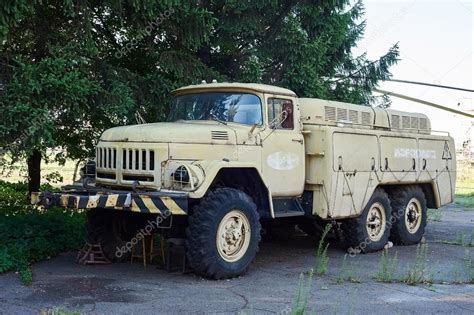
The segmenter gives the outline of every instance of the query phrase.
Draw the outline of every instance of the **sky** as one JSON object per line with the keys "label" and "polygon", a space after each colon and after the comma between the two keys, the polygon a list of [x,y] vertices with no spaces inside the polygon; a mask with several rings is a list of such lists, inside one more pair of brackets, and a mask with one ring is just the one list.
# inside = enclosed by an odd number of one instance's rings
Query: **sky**
{"label": "sky", "polygon": [[[387,52],[392,45],[398,42],[400,47],[400,62],[391,68],[394,79],[418,81],[465,88],[474,90],[474,1],[458,0],[364,0],[366,11],[365,17],[367,25],[364,37],[353,52],[357,55],[367,51],[369,58],[375,59]],[[392,97],[392,108],[397,110],[422,112],[430,118],[433,130],[448,131],[458,144],[471,138],[474,142],[474,132],[473,119]],[[465,110],[474,110],[474,93],[389,82],[385,82],[380,85],[380,89],[407,95],[453,108]]]}

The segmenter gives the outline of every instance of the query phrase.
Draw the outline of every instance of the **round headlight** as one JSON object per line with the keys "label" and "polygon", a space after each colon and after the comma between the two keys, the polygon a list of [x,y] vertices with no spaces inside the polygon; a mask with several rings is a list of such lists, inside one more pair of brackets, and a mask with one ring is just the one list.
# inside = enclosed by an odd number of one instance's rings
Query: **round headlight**
{"label": "round headlight", "polygon": [[188,171],[185,166],[182,165],[178,167],[172,175],[174,180],[174,181],[184,183],[189,183],[190,179],[190,175],[189,175]]}

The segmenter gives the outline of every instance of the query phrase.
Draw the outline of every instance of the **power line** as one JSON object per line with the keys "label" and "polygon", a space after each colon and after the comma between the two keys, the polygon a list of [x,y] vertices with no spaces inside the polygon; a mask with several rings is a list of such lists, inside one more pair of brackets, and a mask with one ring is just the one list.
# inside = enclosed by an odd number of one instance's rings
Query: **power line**
{"label": "power line", "polygon": [[392,79],[388,79],[383,81],[388,81],[402,83],[411,84],[428,86],[442,88],[455,90],[469,92],[474,92],[474,90],[470,89],[456,87],[441,85],[428,83],[422,82],[412,81],[406,80]]}
{"label": "power line", "polygon": [[438,104],[430,102],[416,98],[409,96],[393,92],[378,89],[374,89],[374,91],[380,93],[407,100],[429,106],[433,107],[450,112],[472,118],[474,118],[474,114],[467,112],[455,109]]}

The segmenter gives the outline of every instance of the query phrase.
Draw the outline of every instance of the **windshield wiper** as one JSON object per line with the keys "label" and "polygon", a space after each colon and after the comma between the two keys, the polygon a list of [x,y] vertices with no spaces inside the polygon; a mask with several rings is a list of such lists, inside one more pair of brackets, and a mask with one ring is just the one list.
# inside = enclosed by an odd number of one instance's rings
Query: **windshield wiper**
{"label": "windshield wiper", "polygon": [[227,122],[226,122],[222,120],[221,120],[215,116],[215,115],[211,113],[210,116],[210,118],[214,121],[216,121],[222,124],[227,125]]}

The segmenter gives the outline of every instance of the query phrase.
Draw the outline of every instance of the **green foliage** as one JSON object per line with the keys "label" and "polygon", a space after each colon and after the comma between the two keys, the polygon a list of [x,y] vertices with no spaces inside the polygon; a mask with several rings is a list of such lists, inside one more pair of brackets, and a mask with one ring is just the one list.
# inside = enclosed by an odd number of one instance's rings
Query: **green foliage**
{"label": "green foliage", "polygon": [[427,218],[428,221],[441,222],[443,217],[443,213],[439,210],[435,209],[428,209]]}
{"label": "green foliage", "polygon": [[54,309],[41,310],[40,315],[79,315],[84,314],[77,311],[69,311],[59,308],[52,308]]}
{"label": "green foliage", "polygon": [[396,252],[393,258],[390,258],[388,254],[388,250],[384,249],[382,253],[381,259],[379,264],[379,268],[378,272],[376,276],[377,281],[384,282],[392,282],[394,279],[398,265],[398,252]]}
{"label": "green foliage", "polygon": [[468,250],[465,251],[464,262],[464,266],[466,271],[467,277],[467,283],[474,284],[474,264],[470,255],[470,251]]}
{"label": "green foliage", "polygon": [[[466,235],[461,231],[457,231],[455,240],[450,241],[448,240],[442,240],[441,243],[446,244],[462,246],[466,245],[465,244],[466,239]],[[468,247],[469,245],[470,244],[466,244]]]}
{"label": "green foliage", "polygon": [[[298,95],[367,104],[374,102],[371,92],[380,80],[389,78],[389,67],[398,61],[398,46],[394,45],[385,55],[376,60],[368,60],[366,55],[353,56],[351,50],[362,36],[365,28],[364,9],[361,1],[338,0],[308,1],[287,0],[263,1],[149,1],[78,1],[9,1],[0,5],[0,92],[2,99],[0,107],[0,146],[12,154],[14,161],[39,150],[43,153],[43,158],[64,162],[66,155],[73,159],[91,157],[95,142],[103,130],[116,125],[136,123],[135,117],[139,115],[149,122],[165,120],[170,102],[168,92],[180,86],[198,82],[202,79],[269,83],[293,89]],[[59,147],[65,150],[51,156],[46,149]]]}
{"label": "green foliage", "polygon": [[416,258],[414,263],[409,269],[403,281],[408,284],[431,283],[432,279],[426,275],[427,267],[427,253],[428,247],[426,243],[424,244],[418,244],[416,251]]}
{"label": "green foliage", "polygon": [[314,272],[319,275],[324,275],[328,272],[329,258],[327,252],[329,244],[325,240],[332,227],[330,224],[327,224],[320,239],[316,253],[316,257],[314,269]]}
{"label": "green foliage", "polygon": [[474,247],[474,227],[471,232],[471,239],[469,245],[469,247]]}
{"label": "green foliage", "polygon": [[20,279],[23,284],[27,286],[32,284],[33,280],[33,276],[31,267],[26,267],[19,270]]}
{"label": "green foliage", "polygon": [[347,254],[345,254],[343,258],[343,262],[342,263],[341,268],[336,279],[336,283],[341,283],[345,281],[351,281],[349,282],[359,283],[360,279],[359,278],[354,276],[353,270],[350,268],[353,266],[348,266],[347,259]]}
{"label": "green foliage", "polygon": [[291,315],[303,315],[308,309],[308,301],[310,297],[312,285],[313,277],[313,271],[311,268],[307,280],[303,273],[300,276],[298,287],[295,293],[291,309]]}
{"label": "green foliage", "polygon": [[31,283],[32,277],[30,265],[35,262],[50,258],[62,252],[79,249],[84,241],[84,231],[85,215],[57,208],[45,210],[35,209],[28,204],[26,199],[27,191],[26,184],[13,184],[0,182],[0,273],[12,270],[18,271],[22,280],[26,284]]}

